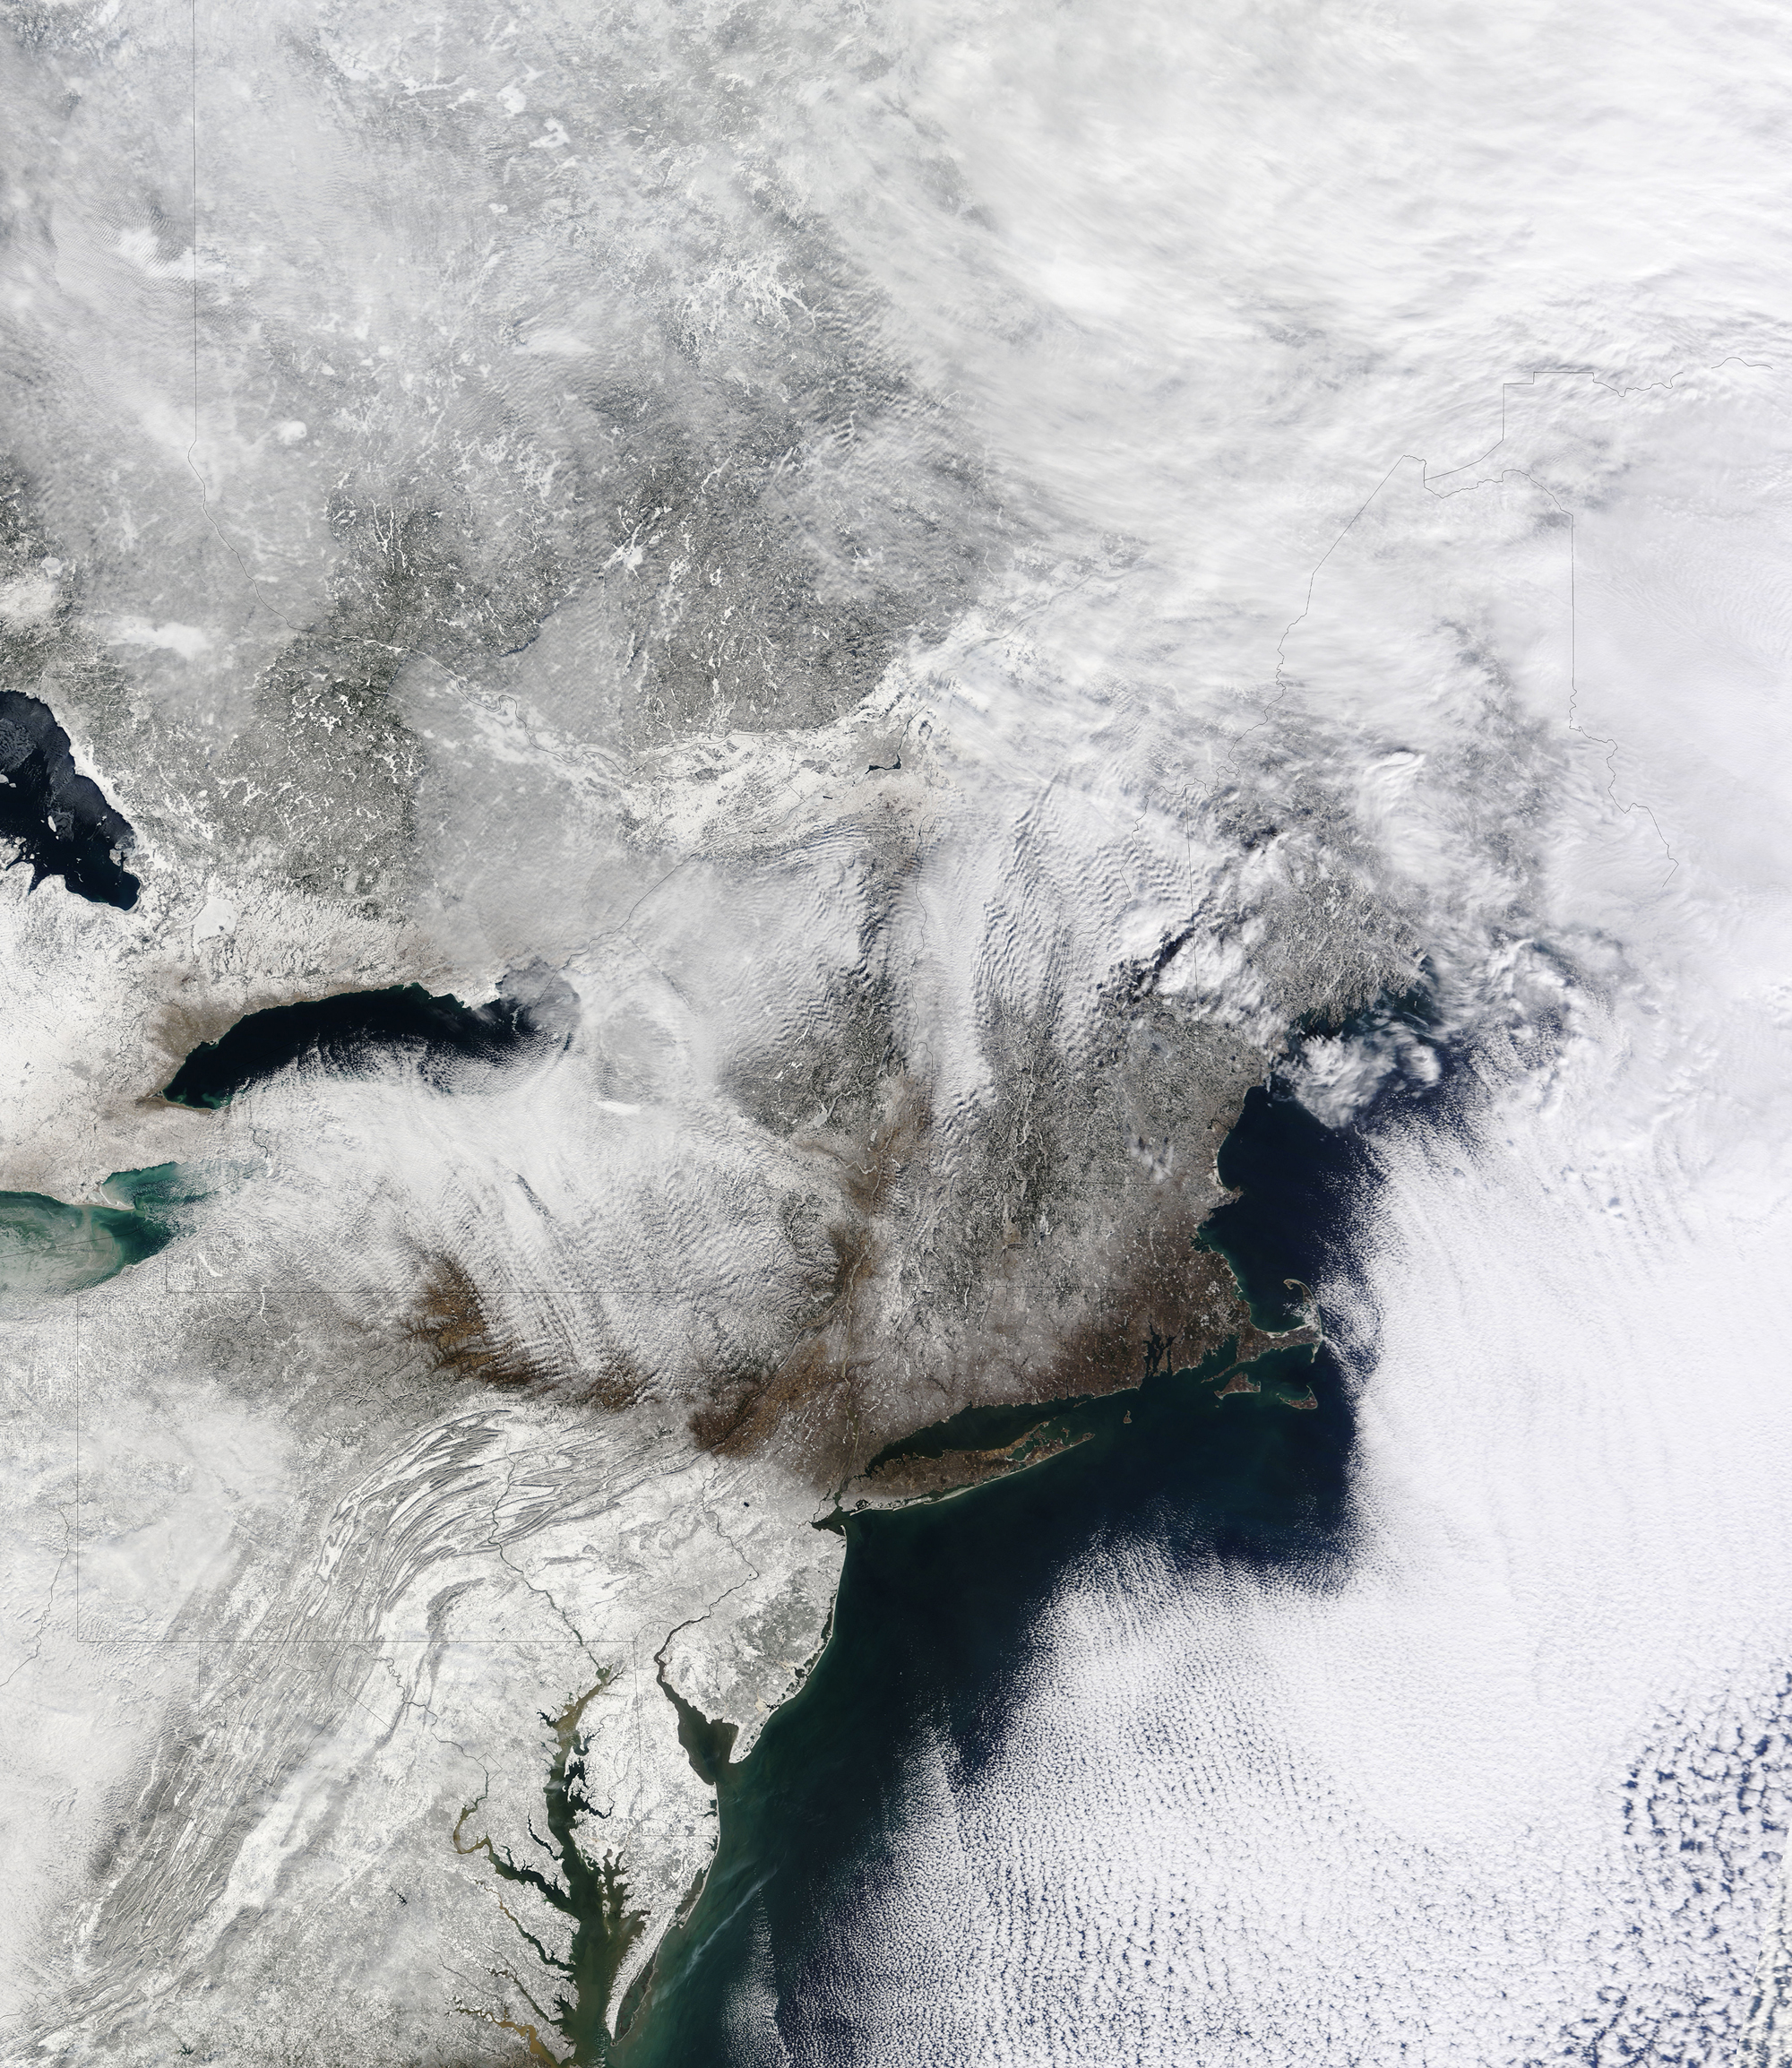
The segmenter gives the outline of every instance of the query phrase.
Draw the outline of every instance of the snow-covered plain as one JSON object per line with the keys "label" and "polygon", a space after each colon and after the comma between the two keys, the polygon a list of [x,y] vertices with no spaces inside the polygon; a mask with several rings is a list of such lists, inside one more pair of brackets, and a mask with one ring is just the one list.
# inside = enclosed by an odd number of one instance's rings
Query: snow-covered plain
{"label": "snow-covered plain", "polygon": [[[450,2063],[519,2057],[518,1940],[464,1831],[526,1849],[554,1711],[599,1681],[590,1775],[650,1915],[618,1995],[709,1855],[708,1804],[660,1679],[750,1735],[821,1641],[837,1558],[800,1414],[753,1458],[714,1454],[686,1426],[713,1375],[773,1366],[831,1279],[842,1201],[869,1232],[854,1356],[878,1388],[1049,1366],[1055,1286],[1145,1202],[1209,1199],[1211,1128],[1302,1015],[1426,975],[1456,1067],[1449,1108],[1377,1133],[1383,1177],[1330,1302],[1356,1352],[1359,1426],[1348,1574],[1328,1587],[1092,1564],[1053,1607],[1001,1756],[970,1776],[924,1746],[883,1889],[836,1926],[838,2032],[857,2062],[1776,2062],[1792,2021],[1784,1900],[1792,1412],[1775,1303],[1790,1251],[1786,666],[1792,620],[1792,69],[1768,8],[850,7],[212,10],[98,1],[30,11],[6,30],[7,685],[44,697],[140,840],[134,911],[0,882],[9,1035],[0,1185],[91,1200],[108,1170],[181,1160],[220,1174],[197,1231],[100,1292],[9,1311],[5,1710],[10,2058]],[[323,991],[416,980],[471,999],[540,964],[578,996],[573,1046],[494,1085],[289,1075],[210,1116],[153,1101],[182,1055],[249,1009]],[[444,1392],[411,1323],[443,1258],[541,1383]],[[1392,1026],[1306,1042],[1289,1065],[1315,1112],[1348,1123],[1393,1069],[1425,1084],[1436,1060]],[[1112,1097],[1093,1056],[1120,997],[1156,1012]],[[740,2060],[788,2058],[774,2001],[743,1994]],[[891,1185],[862,1202],[848,1150],[892,1142]]]}

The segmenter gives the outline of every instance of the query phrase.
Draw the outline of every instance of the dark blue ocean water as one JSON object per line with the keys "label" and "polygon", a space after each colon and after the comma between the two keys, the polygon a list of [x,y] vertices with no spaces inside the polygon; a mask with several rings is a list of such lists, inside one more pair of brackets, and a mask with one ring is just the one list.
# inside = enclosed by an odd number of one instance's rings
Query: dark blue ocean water
{"label": "dark blue ocean water", "polygon": [[[1093,1556],[1145,1543],[1178,1568],[1210,1573],[1214,1557],[1301,1572],[1321,1585],[1350,1558],[1348,1479],[1355,1430],[1349,1383],[1335,1351],[1275,1353],[1253,1369],[1263,1391],[1222,1398],[1196,1373],[1158,1376],[1135,1392],[1073,1407],[1060,1417],[1077,1446],[1012,1478],[939,1503],[852,1517],[832,1636],[803,1692],[772,1718],[751,1755],[722,1778],[718,1859],[690,1924],[666,1943],[650,1994],[623,2043],[622,2057],[644,2068],[729,2064],[727,2004],[760,1950],[770,1950],[782,2038],[797,2064],[875,2064],[861,2050],[823,1972],[834,1919],[883,1856],[922,1730],[945,1734],[961,1771],[972,1772],[998,1743],[1012,1687],[1037,1660],[1033,1633],[1058,1587]],[[1221,1176],[1242,1193],[1208,1225],[1265,1325],[1298,1319],[1285,1280],[1334,1286],[1347,1264],[1346,1235],[1373,1179],[1372,1154],[1361,1135],[1324,1129],[1293,1101],[1256,1090],[1221,1156]],[[1285,1403],[1310,1383],[1319,1406],[1303,1411]]]}

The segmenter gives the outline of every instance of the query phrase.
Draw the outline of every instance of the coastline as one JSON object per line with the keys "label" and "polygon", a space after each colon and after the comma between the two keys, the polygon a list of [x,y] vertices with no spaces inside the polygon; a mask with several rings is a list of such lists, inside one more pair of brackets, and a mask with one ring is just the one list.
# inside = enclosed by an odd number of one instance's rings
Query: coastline
{"label": "coastline", "polygon": [[[1243,1128],[1257,1199],[1240,1217],[1241,1185],[1214,1214],[1237,1253],[1212,1242],[1252,1311],[1247,1328],[1193,1365],[1148,1370],[1133,1387],[1048,1404],[969,1409],[888,1446],[815,1522],[843,1536],[848,1553],[828,1630],[798,1691],[770,1718],[748,1756],[718,1774],[718,1845],[705,1874],[619,2012],[616,2056],[642,2068],[700,2058],[728,2061],[729,2007],[769,1945],[773,1965],[815,1957],[831,1905],[823,1891],[884,1843],[917,1728],[937,1728],[940,1710],[974,1723],[980,1704],[996,1701],[1041,1600],[1092,1546],[1124,1539],[1178,1510],[1233,1555],[1322,1564],[1348,1554],[1348,1470],[1355,1437],[1350,1388],[1319,1319],[1310,1282],[1341,1228],[1335,1216],[1363,1157],[1360,1135],[1322,1126],[1287,1099],[1254,1094],[1219,1154],[1236,1179],[1233,1138]],[[1276,1288],[1297,1294],[1292,1327],[1268,1329]],[[1322,1203],[1305,1212],[1290,1210],[1290,1193],[1305,1191]],[[943,1646],[950,1669],[931,1670]]]}

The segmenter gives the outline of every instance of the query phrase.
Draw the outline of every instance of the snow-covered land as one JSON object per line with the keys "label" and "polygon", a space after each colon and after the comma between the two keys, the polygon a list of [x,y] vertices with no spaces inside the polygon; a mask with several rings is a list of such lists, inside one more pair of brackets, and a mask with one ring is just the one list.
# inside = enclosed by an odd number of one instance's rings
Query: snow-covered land
{"label": "snow-covered land", "polygon": [[[199,7],[75,0],[16,9],[0,30],[0,690],[52,713],[68,758],[43,775],[9,710],[0,761],[54,801],[0,889],[0,1189],[99,1209],[109,1174],[177,1167],[159,1248],[108,1276],[112,1220],[0,1212],[4,2057],[103,2064],[594,2060],[714,1850],[717,1758],[742,1758],[823,1644],[842,1553],[832,1502],[885,1444],[964,1408],[1105,1391],[1236,1332],[1236,1299],[1193,1234],[1219,1197],[1215,1147],[1272,1064],[1328,1124],[1371,1130],[1378,1177],[1336,1283],[1314,1288],[1357,1389],[1348,1571],[1328,1585],[1092,1559],[1047,1618],[999,1759],[919,1758],[891,1870],[834,1924],[843,2060],[1096,2064],[1778,2062],[1792,2042],[1792,1944],[1783,1934],[1792,1415],[1775,1300],[1791,1259],[1787,656],[1792,632],[1792,168],[1782,21],[1737,0],[1707,7],[872,4]],[[502,1062],[387,1044],[271,1072],[211,1111],[161,1099],[185,1058],[259,1012],[411,984],[535,1030]],[[736,2020],[742,2063],[800,2059],[769,1980]]]}

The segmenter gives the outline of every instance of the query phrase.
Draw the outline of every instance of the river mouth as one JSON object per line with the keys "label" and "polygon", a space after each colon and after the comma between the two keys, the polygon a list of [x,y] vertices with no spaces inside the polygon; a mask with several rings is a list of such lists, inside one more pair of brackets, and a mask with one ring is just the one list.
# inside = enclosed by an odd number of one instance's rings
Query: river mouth
{"label": "river mouth", "polygon": [[1347,1471],[1356,1434],[1347,1383],[1323,1345],[1269,1353],[1252,1366],[1256,1393],[1222,1394],[1216,1374],[1159,1374],[1134,1391],[1087,1400],[1058,1416],[1068,1440],[1055,1456],[1008,1478],[943,1500],[842,1518],[848,1549],[830,1641],[801,1691],[770,1719],[749,1757],[719,1775],[720,1842],[706,1884],[688,1919],[669,1933],[618,2046],[619,2058],[645,2068],[736,2061],[737,1997],[769,1960],[794,2060],[858,2059],[810,2027],[835,1950],[833,1920],[851,1911],[854,1889],[902,1844],[903,1800],[926,1740],[942,1736],[964,1771],[986,1758],[1034,1659],[1034,1633],[1055,1591],[1095,1554],[1150,1552],[1188,1570],[1220,1559],[1327,1586],[1349,1563]]}
{"label": "river mouth", "polygon": [[584,1712],[609,1681],[607,1673],[582,1695],[572,1696],[558,1713],[541,1718],[554,1734],[555,1746],[544,1790],[544,1817],[549,1835],[545,1840],[530,1826],[530,1835],[547,1857],[547,1869],[532,1859],[521,1863],[487,1835],[468,1840],[463,1834],[478,1805],[464,1810],[452,1835],[455,1850],[463,1857],[480,1853],[499,1880],[537,1892],[571,1927],[567,1953],[555,1954],[507,1910],[519,1938],[537,1958],[541,1976],[531,1976],[545,2004],[513,1969],[503,1971],[538,2022],[495,2015],[490,2021],[527,2044],[531,2059],[555,2061],[544,2035],[550,2030],[571,2051],[561,2057],[564,2068],[602,2068],[613,2059],[607,2014],[619,1969],[645,1924],[644,1913],[632,1909],[620,1854],[589,1839],[594,1820],[607,1820],[610,1812],[598,1809],[585,1788]]}
{"label": "river mouth", "polygon": [[[851,1968],[853,1918],[911,1844],[907,1807],[919,1762],[942,1756],[962,1780],[991,1759],[1038,1658],[1038,1634],[1055,1600],[1095,1563],[1113,1573],[1142,1563],[1196,1585],[1218,1565],[1252,1570],[1320,1591],[1340,1583],[1354,1557],[1349,1480],[1357,1438],[1353,1383],[1331,1343],[1310,1336],[1237,1362],[1235,1344],[1222,1344],[1199,1365],[1146,1375],[1133,1390],[1049,1406],[972,1409],[890,1447],[915,1459],[1015,1447],[1021,1469],[936,1497],[833,1514],[848,1547],[829,1641],[799,1692],[770,1719],[748,1757],[719,1773],[719,1842],[705,1886],[624,2006],[617,2058],[642,2068],[761,2058],[741,2038],[754,2018],[793,2061],[858,2061],[831,1979]],[[1202,1233],[1231,1265],[1261,1331],[1305,1330],[1316,1314],[1309,1286],[1328,1280],[1373,1177],[1373,1158],[1360,1133],[1325,1127],[1284,1094],[1254,1091],[1221,1154],[1221,1173],[1238,1193]]]}

